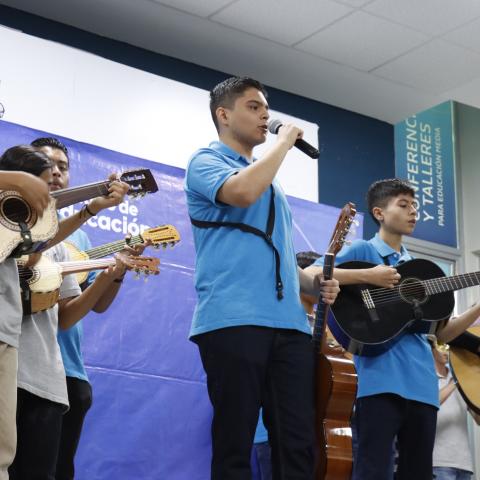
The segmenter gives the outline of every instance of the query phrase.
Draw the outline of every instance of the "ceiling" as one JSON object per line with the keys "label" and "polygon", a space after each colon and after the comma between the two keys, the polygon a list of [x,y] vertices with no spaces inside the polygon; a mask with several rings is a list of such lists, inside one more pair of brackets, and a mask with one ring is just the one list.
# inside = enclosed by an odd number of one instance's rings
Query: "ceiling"
{"label": "ceiling", "polygon": [[0,0],[0,3],[156,52],[232,74],[253,76],[267,85],[390,122],[395,123],[410,115],[448,99],[452,99],[480,108],[480,1],[476,0],[153,0],[11,0]]}

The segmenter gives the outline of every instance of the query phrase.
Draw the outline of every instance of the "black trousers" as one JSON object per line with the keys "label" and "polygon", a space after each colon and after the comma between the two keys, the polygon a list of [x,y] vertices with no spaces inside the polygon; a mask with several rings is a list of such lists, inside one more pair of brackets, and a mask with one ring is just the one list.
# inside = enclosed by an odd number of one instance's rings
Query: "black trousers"
{"label": "black trousers", "polygon": [[358,446],[355,459],[355,480],[391,480],[393,473],[392,469],[393,443],[396,436],[398,440],[398,455],[397,480],[432,480],[433,476],[432,465],[432,458],[436,427],[437,410],[434,406],[419,402],[405,399],[395,394],[380,394],[357,399],[355,415],[358,440]]}
{"label": "black trousers", "polygon": [[310,336],[299,331],[247,326],[220,329],[195,337],[207,376],[207,386],[213,409],[212,434],[212,457],[211,480],[251,480],[250,456],[260,407],[263,406],[264,422],[268,430],[272,451],[272,472],[274,480],[312,480],[314,469],[314,354]]}
{"label": "black trousers", "polygon": [[17,403],[17,449],[15,459],[9,470],[10,480],[55,480],[55,473],[60,437],[62,415],[65,409],[64,405],[44,399],[19,388]]}
{"label": "black trousers", "polygon": [[55,476],[56,480],[74,480],[74,460],[81,434],[85,417],[92,404],[92,390],[90,382],[71,377],[67,377],[67,383],[68,395],[70,406],[69,411],[63,416],[61,428],[61,438]]}

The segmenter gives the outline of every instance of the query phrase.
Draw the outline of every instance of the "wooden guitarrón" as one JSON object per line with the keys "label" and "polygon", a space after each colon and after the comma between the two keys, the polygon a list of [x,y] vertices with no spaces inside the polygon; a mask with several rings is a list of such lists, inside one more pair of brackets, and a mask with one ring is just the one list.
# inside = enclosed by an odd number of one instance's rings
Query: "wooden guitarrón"
{"label": "wooden guitarr\u00f3n", "polygon": [[[450,363],[452,374],[456,381],[458,389],[469,408],[475,413],[480,415],[480,355],[458,347],[451,347],[450,352]],[[480,338],[480,326],[472,327],[467,330]]]}
{"label": "wooden guitarr\u00f3n", "polygon": [[[47,241],[54,237],[58,230],[58,223],[57,210],[64,207],[99,196],[108,195],[108,189],[111,181],[107,180],[50,192],[51,199],[47,208],[40,218],[37,213],[16,191],[0,191],[0,237],[2,241],[0,247],[0,262],[9,256],[17,257],[41,250]],[[138,169],[122,173],[119,179],[130,185],[128,196],[140,196],[158,191],[158,187],[150,169]]]}
{"label": "wooden guitarr\u00f3n", "polygon": [[[352,361],[344,356],[341,350],[330,346],[327,341],[326,329],[329,306],[325,304],[319,299],[315,320],[313,335],[313,339],[316,349],[316,427],[318,451],[315,480],[350,480],[353,464],[352,449],[351,417],[357,389],[357,375]],[[324,257],[323,275],[325,279],[332,279],[335,257],[343,245],[356,212],[354,204],[349,203],[342,210],[327,251]]]}
{"label": "wooden guitarr\u00f3n", "polygon": [[[58,301],[60,287],[64,275],[85,271],[105,269],[116,264],[116,258],[110,258],[98,260],[59,262],[54,262],[43,254],[38,263],[32,267],[25,267],[23,258],[17,259],[22,297],[23,311],[24,315],[36,313],[53,307]],[[131,256],[116,254],[118,258],[126,265],[127,269],[134,270],[138,273],[158,275],[159,259],[154,257]]]}
{"label": "wooden guitarr\u00f3n", "polygon": [[[480,271],[446,277],[441,269],[434,263],[425,259],[414,259],[395,267],[401,276],[400,283],[393,288],[382,288],[367,284],[343,285],[339,294],[331,310],[333,314],[329,316],[328,324],[337,341],[347,350],[357,355],[372,356],[381,354],[397,342],[404,331],[416,333],[434,333],[440,321],[449,319],[453,311],[455,302],[453,291],[480,284]],[[357,269],[372,268],[376,266],[366,262],[347,262],[336,267],[346,269]]]}
{"label": "wooden guitarr\u00f3n", "polygon": [[[180,241],[180,237],[179,233],[175,227],[171,225],[163,225],[150,228],[139,234],[128,239],[123,239],[92,248],[88,250],[84,251],[79,250],[73,243],[67,240],[64,244],[69,252],[71,260],[81,260],[98,259],[121,251],[126,246],[133,246],[137,244],[149,241],[154,248],[159,248],[161,245],[164,249],[168,246],[174,247]],[[80,285],[88,278],[88,272],[81,272],[77,274],[77,280]]]}

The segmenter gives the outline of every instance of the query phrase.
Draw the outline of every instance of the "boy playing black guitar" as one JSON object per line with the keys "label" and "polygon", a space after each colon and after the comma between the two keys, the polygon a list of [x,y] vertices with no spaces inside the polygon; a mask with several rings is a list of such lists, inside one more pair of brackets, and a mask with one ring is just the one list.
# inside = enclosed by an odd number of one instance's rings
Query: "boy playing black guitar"
{"label": "boy playing black guitar", "polygon": [[[394,438],[398,438],[399,458],[397,480],[432,480],[432,454],[435,435],[436,419],[439,402],[437,380],[432,355],[425,335],[406,331],[391,348],[377,356],[354,356],[358,377],[358,390],[355,414],[358,439],[358,448],[355,455],[354,480],[385,480],[393,478],[392,457]],[[335,268],[334,275],[341,285],[366,284],[392,289],[400,282],[400,275],[394,266],[412,259],[402,242],[403,235],[410,235],[415,227],[417,213],[414,192],[409,184],[397,179],[377,181],[370,186],[367,195],[368,211],[379,226],[379,232],[370,240],[355,240],[350,247],[344,247],[336,257],[336,264],[352,261],[363,261],[378,265],[372,268],[355,270]],[[437,336],[440,341],[447,342],[457,336],[475,321],[475,315],[467,312],[438,329]],[[322,269],[320,260],[307,270],[311,274],[321,273]]]}

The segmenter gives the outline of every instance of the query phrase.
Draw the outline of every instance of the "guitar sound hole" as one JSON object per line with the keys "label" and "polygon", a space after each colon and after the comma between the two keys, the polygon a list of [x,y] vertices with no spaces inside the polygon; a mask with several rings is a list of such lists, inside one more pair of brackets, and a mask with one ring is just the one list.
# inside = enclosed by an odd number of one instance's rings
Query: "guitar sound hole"
{"label": "guitar sound hole", "polygon": [[17,198],[7,198],[3,203],[2,207],[3,213],[6,218],[13,223],[17,223],[22,222],[27,223],[30,219],[30,214],[31,212],[27,204],[21,200]]}
{"label": "guitar sound hole", "polygon": [[23,265],[19,264],[18,267],[19,277],[21,281],[25,281],[28,285],[38,280],[39,276],[39,275],[38,271],[33,268],[34,269],[24,267]]}
{"label": "guitar sound hole", "polygon": [[400,295],[405,302],[412,304],[416,303],[420,304],[424,303],[428,298],[423,285],[422,282],[414,278],[407,278],[401,282],[399,289]]}

